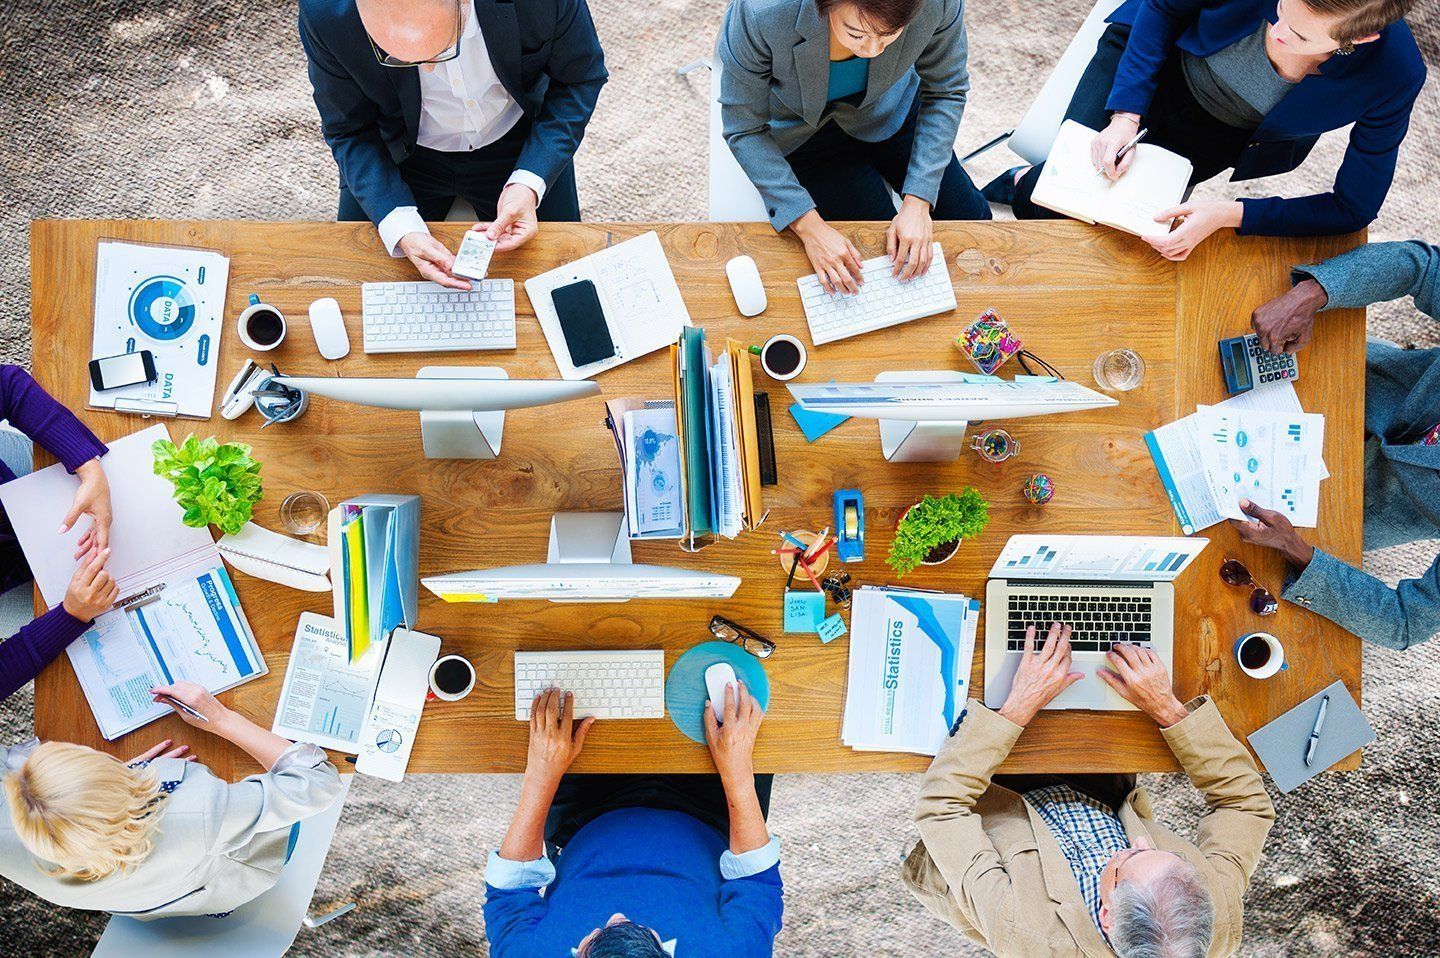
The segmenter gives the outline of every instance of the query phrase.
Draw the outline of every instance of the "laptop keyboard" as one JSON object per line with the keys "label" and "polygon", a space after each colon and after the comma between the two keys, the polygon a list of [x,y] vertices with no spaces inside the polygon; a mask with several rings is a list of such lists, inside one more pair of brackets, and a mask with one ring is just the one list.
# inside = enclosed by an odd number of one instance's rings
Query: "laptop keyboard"
{"label": "laptop keyboard", "polygon": [[1013,592],[1009,594],[1007,650],[1023,650],[1027,625],[1034,624],[1037,631],[1037,647],[1053,621],[1072,626],[1071,644],[1074,652],[1108,652],[1115,643],[1127,643],[1149,647],[1151,638],[1152,599],[1148,596],[1133,594],[1085,594],[1081,595],[1023,594]]}

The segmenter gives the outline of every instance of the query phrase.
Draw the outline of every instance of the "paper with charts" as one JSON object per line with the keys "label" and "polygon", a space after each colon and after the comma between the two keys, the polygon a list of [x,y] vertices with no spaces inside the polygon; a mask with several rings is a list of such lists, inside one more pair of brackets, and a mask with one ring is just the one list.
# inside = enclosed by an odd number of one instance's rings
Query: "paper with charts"
{"label": "paper with charts", "polygon": [[217,694],[267,672],[264,659],[244,618],[228,575],[222,564],[195,577],[171,581],[154,599],[129,610],[117,609],[102,615],[66,651],[102,734],[108,741],[173,712],[168,706],[153,701],[149,689],[183,680],[194,682]]}
{"label": "paper with charts", "polygon": [[228,275],[228,258],[217,252],[199,249],[171,248],[106,240],[98,243],[92,359],[150,349],[154,353],[157,381],[100,392],[91,388],[89,406],[113,410],[117,399],[144,401],[157,414],[208,419],[212,415]]}
{"label": "paper with charts", "polygon": [[322,747],[353,754],[358,752],[359,734],[371,710],[380,664],[384,657],[385,643],[372,644],[356,663],[350,663],[348,640],[333,618],[305,611],[300,617],[271,731],[293,741],[305,741]]}

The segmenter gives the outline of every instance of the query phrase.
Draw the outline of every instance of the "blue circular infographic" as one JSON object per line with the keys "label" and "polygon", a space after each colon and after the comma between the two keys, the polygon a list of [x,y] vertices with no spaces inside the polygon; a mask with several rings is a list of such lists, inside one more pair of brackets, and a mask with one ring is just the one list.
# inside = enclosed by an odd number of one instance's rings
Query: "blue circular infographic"
{"label": "blue circular infographic", "polygon": [[140,331],[150,338],[159,341],[174,341],[184,336],[192,327],[196,318],[195,300],[183,280],[170,276],[154,276],[140,282],[131,297],[129,307],[130,317]]}

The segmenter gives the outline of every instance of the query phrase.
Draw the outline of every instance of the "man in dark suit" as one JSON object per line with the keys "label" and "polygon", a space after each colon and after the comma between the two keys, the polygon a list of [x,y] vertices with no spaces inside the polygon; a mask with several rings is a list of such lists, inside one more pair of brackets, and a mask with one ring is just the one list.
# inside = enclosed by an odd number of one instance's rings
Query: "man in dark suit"
{"label": "man in dark suit", "polygon": [[499,251],[515,248],[536,234],[538,220],[579,221],[579,209],[572,161],[607,75],[601,46],[584,0],[299,0],[299,29],[325,137],[340,171],[339,220],[372,220],[392,256],[407,256],[425,279],[463,290],[470,284],[450,274],[454,254],[426,230],[425,220],[442,220],[457,195],[471,203]]}

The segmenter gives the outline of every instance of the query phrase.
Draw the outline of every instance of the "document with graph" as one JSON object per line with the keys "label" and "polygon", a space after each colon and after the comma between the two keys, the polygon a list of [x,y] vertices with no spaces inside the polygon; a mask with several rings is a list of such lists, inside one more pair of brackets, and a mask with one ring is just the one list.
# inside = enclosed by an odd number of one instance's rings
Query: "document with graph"
{"label": "document with graph", "polygon": [[271,731],[293,741],[305,741],[322,747],[353,754],[359,751],[359,735],[372,706],[381,662],[385,654],[385,643],[373,644],[357,662],[350,662],[348,639],[333,618],[305,611],[300,617]]}

